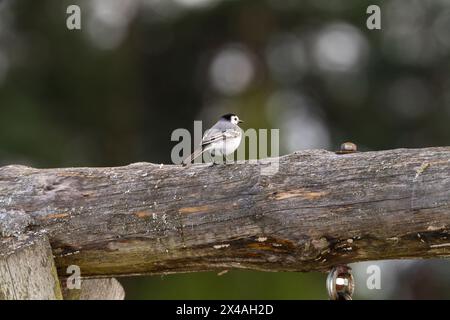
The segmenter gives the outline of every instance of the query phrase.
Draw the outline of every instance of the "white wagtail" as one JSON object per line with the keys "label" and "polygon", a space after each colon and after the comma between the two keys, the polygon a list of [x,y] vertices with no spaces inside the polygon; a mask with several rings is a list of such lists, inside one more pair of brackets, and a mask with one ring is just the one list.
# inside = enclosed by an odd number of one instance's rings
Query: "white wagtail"
{"label": "white wagtail", "polygon": [[243,122],[236,114],[226,114],[221,117],[213,127],[206,131],[203,137],[199,148],[194,151],[191,155],[182,161],[183,166],[190,164],[198,157],[202,155],[204,152],[208,151],[213,158],[217,156],[221,157],[226,156],[234,152],[239,147],[242,136],[242,129],[237,125]]}

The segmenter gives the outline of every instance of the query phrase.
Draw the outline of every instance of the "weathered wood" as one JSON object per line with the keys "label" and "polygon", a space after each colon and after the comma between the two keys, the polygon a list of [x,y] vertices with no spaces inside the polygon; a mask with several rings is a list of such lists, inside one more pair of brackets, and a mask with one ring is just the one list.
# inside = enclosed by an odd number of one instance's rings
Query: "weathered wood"
{"label": "weathered wood", "polygon": [[21,166],[0,167],[0,232],[5,236],[27,232],[46,231],[51,243],[59,273],[63,275],[68,264],[80,265],[83,276],[106,277],[134,274],[184,272],[236,268],[245,268],[270,271],[324,271],[336,264],[368,260],[408,258],[450,257],[450,148],[404,149],[339,155],[321,150],[299,152],[279,158],[279,171],[273,175],[263,175],[260,170],[268,164],[258,163],[219,165],[196,165],[186,168],[180,166],[139,163],[124,167],[102,168],[35,169]]}
{"label": "weathered wood", "polygon": [[26,299],[41,300],[49,300],[62,299],[56,268],[54,264],[52,251],[46,235],[26,235],[18,239],[12,238],[2,239],[0,242],[0,300],[22,300]]}
{"label": "weathered wood", "polygon": [[63,289],[63,295],[65,300],[123,300],[125,297],[125,292],[122,286],[119,281],[114,278],[107,278],[103,279],[82,279],[80,289],[68,289],[64,280],[61,281],[61,286]]}

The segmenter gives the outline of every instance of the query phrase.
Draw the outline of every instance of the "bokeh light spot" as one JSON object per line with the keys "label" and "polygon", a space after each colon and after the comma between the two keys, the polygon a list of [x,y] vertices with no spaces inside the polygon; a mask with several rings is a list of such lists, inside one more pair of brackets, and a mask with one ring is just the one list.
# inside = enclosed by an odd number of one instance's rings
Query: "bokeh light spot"
{"label": "bokeh light spot", "polygon": [[230,46],[219,52],[214,58],[210,67],[210,76],[211,82],[214,88],[221,93],[227,95],[234,95],[239,93],[246,89],[254,77],[254,68],[252,58],[249,51],[239,46]]}
{"label": "bokeh light spot", "polygon": [[280,128],[280,133],[283,139],[286,148],[286,152],[292,152],[303,149],[326,148],[330,148],[330,142],[329,133],[326,125],[319,115],[320,110],[317,104],[309,97],[292,90],[284,90],[273,93],[268,100],[266,108],[267,115],[269,119],[274,122],[276,126]]}
{"label": "bokeh light spot", "polygon": [[135,16],[140,2],[132,0],[93,0],[89,2],[91,9],[89,12],[87,26],[87,33],[93,45],[100,49],[110,50],[119,46],[127,34],[129,24]]}
{"label": "bokeh light spot", "polygon": [[325,71],[354,71],[360,68],[365,59],[368,52],[368,45],[367,41],[360,31],[354,27],[350,25],[342,23],[335,23],[327,26],[318,33],[314,48],[314,54],[318,68]]}

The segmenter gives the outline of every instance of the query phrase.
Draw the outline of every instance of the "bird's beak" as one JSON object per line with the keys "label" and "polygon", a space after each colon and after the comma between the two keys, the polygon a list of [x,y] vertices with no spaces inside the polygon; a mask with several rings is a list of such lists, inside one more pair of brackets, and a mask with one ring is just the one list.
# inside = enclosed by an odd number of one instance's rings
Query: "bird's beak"
{"label": "bird's beak", "polygon": [[239,120],[238,123],[244,123],[244,121],[243,120]]}

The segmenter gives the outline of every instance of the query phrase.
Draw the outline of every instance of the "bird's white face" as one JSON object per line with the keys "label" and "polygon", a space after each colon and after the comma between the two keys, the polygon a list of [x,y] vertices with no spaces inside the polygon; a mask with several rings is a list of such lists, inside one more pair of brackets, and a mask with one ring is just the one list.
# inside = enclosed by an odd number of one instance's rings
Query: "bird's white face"
{"label": "bird's white face", "polygon": [[235,116],[235,115],[231,117],[231,123],[232,123],[236,125],[241,122],[243,122],[237,117],[239,116]]}

